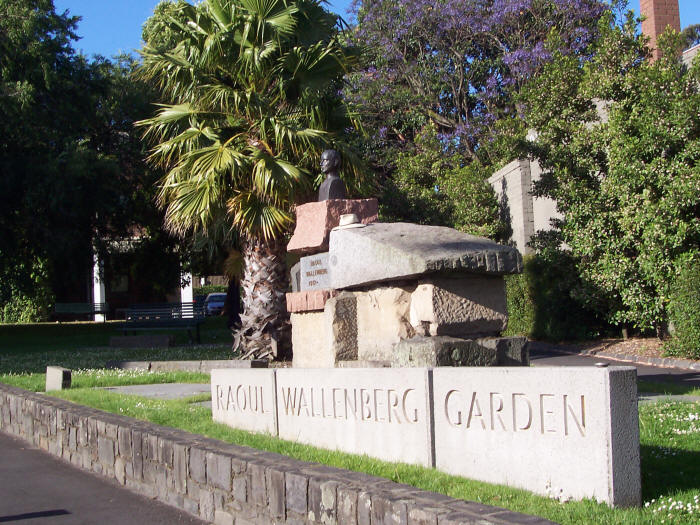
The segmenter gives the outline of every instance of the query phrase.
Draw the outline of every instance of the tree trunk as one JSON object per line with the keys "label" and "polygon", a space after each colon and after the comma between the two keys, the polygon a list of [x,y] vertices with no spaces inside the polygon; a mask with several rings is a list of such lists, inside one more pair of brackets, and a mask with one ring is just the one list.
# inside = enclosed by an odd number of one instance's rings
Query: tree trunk
{"label": "tree trunk", "polygon": [[285,298],[288,282],[285,259],[286,249],[285,243],[279,240],[270,241],[254,240],[246,240],[242,248],[244,271],[241,285],[243,292],[243,309],[240,329],[234,332],[234,351],[240,351],[242,359],[283,359],[291,356],[291,331]]}

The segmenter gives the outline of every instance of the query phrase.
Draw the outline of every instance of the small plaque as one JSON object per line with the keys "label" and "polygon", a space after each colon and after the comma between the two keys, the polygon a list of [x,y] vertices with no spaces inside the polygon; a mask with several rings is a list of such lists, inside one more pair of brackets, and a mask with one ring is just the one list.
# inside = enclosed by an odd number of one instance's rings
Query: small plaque
{"label": "small plaque", "polygon": [[321,290],[330,288],[330,277],[329,254],[327,252],[317,254],[301,258],[300,262],[301,268],[301,278],[300,283],[301,291]]}

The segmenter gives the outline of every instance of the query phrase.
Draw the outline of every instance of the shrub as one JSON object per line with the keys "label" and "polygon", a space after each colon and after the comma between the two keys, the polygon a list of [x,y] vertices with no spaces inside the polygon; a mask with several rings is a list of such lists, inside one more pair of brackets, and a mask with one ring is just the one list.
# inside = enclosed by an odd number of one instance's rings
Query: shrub
{"label": "shrub", "polygon": [[700,254],[696,254],[682,268],[673,284],[668,308],[669,320],[673,327],[673,337],[665,346],[666,354],[694,359],[700,359]]}
{"label": "shrub", "polygon": [[595,314],[579,301],[580,282],[575,267],[575,262],[569,254],[560,251],[554,254],[527,256],[524,260],[524,270],[522,274],[506,276],[507,305],[509,316],[509,323],[504,335],[523,335],[536,339],[555,341],[584,339],[598,336],[605,326]]}
{"label": "shrub", "polygon": [[227,285],[205,285],[200,287],[193,290],[194,295],[207,295],[210,293],[227,293]]}

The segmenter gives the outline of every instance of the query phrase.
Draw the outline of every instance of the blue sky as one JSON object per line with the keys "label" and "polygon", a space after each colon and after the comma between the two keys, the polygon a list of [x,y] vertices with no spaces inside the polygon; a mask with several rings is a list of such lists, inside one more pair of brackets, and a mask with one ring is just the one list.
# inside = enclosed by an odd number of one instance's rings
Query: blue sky
{"label": "blue sky", "polygon": [[[68,9],[71,14],[82,17],[77,34],[83,38],[73,45],[77,50],[81,50],[87,55],[100,54],[107,57],[123,52],[130,52],[141,47],[141,29],[144,22],[152,13],[159,0],[53,0],[58,13]],[[700,0],[679,0],[682,27],[700,23]],[[348,18],[346,12],[352,0],[331,0],[330,9]],[[639,0],[630,0],[630,7],[639,10]]]}

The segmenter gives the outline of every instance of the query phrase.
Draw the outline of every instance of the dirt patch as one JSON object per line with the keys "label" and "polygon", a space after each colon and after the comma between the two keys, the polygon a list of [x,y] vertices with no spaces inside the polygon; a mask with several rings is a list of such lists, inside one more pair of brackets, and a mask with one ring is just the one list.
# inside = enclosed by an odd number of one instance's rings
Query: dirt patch
{"label": "dirt patch", "polygon": [[649,338],[635,337],[625,339],[606,339],[566,345],[574,351],[585,352],[593,354],[600,352],[658,358],[666,357],[663,352],[663,341],[653,337]]}

